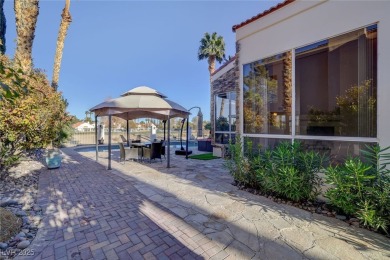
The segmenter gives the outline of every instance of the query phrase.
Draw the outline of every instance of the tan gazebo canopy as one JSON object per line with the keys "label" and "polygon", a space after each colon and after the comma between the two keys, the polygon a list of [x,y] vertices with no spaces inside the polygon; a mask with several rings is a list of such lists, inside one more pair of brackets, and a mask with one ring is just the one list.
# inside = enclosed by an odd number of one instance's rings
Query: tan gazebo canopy
{"label": "tan gazebo canopy", "polygon": [[[90,111],[95,113],[95,119],[99,116],[109,116],[109,162],[108,169],[111,169],[111,116],[119,117],[128,121],[129,120],[140,118],[153,118],[168,121],[168,134],[167,145],[168,149],[167,156],[167,167],[170,167],[170,119],[175,117],[188,118],[189,114],[189,111],[180,105],[167,99],[167,97],[154,89],[146,86],[141,86],[130,90],[123,94],[118,98],[108,100],[97,105],[90,109]],[[97,123],[95,127],[96,141],[96,160],[98,157],[98,152],[97,145],[98,147],[97,134]]]}

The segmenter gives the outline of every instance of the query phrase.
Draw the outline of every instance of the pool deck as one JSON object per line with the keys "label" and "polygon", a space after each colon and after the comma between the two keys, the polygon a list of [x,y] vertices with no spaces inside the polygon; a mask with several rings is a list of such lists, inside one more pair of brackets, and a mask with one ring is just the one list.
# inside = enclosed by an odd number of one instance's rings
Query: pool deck
{"label": "pool deck", "polygon": [[63,165],[58,169],[44,171],[40,174],[38,204],[45,209],[45,217],[35,239],[30,247],[35,253],[34,259],[355,259],[390,259],[390,240],[384,236],[359,228],[351,226],[339,220],[312,213],[284,204],[279,204],[269,199],[240,190],[231,184],[233,180],[223,165],[223,159],[204,161],[189,159],[171,154],[171,168],[166,168],[166,162],[139,163],[130,161],[119,163],[117,152],[113,152],[112,170],[106,170],[107,162],[107,153],[100,153],[99,162],[95,162],[95,152],[78,153],[70,148],[65,148]]}

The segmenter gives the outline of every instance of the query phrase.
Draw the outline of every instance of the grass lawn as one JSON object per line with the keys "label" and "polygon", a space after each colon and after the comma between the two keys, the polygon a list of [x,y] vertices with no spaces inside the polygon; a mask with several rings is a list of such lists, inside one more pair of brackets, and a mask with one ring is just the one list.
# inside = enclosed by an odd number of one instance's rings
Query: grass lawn
{"label": "grass lawn", "polygon": [[215,155],[214,157],[212,153],[204,153],[206,154],[201,154],[189,156],[189,158],[193,159],[204,160],[209,160],[221,158],[216,156]]}

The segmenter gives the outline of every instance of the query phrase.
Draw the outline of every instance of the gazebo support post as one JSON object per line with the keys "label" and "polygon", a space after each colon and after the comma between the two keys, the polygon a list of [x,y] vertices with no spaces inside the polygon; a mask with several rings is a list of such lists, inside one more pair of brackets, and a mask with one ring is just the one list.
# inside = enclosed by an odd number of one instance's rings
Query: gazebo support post
{"label": "gazebo support post", "polygon": [[98,128],[97,123],[97,115],[95,115],[95,137],[96,153],[96,161],[98,161],[98,133],[97,126]]}
{"label": "gazebo support post", "polygon": [[163,119],[164,131],[164,137],[163,139],[165,142],[166,138],[166,122],[168,121],[164,120]]}
{"label": "gazebo support post", "polygon": [[167,147],[167,168],[170,168],[170,117],[168,114],[168,134],[167,138],[168,142]]}
{"label": "gazebo support post", "polygon": [[186,159],[188,159],[188,151],[189,135],[189,115],[187,116],[186,131]]}
{"label": "gazebo support post", "polygon": [[127,120],[126,123],[127,121],[126,128],[126,132],[127,146],[130,147],[129,132],[129,121],[127,118]]}
{"label": "gazebo support post", "polygon": [[108,170],[109,170],[113,169],[111,167],[111,131],[112,121],[112,117],[113,116],[109,115],[109,128],[108,145]]}

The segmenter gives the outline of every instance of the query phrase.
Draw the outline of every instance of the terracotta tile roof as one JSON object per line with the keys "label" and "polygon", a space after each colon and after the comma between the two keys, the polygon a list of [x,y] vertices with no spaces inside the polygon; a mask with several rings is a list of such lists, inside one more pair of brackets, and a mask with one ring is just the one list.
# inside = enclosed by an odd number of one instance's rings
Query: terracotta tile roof
{"label": "terracotta tile roof", "polygon": [[272,7],[269,9],[239,24],[235,25],[231,28],[234,33],[237,29],[242,27],[248,24],[265,16],[295,1],[296,0],[285,0],[284,2],[280,3],[273,7]]}
{"label": "terracotta tile roof", "polygon": [[74,128],[76,128],[85,122],[77,122],[78,123],[75,123],[71,126]]}
{"label": "terracotta tile roof", "polygon": [[217,69],[211,74],[213,76],[214,75],[222,69],[232,62],[236,59],[236,55],[234,56],[227,61]]}

